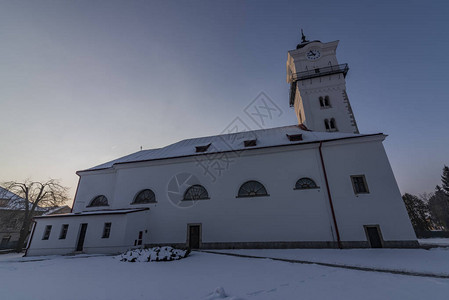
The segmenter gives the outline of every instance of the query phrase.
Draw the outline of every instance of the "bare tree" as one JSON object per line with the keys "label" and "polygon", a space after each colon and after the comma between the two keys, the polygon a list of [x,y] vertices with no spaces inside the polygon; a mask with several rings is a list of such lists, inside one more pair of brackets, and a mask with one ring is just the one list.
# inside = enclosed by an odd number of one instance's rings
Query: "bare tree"
{"label": "bare tree", "polygon": [[38,209],[48,207],[48,208],[58,206],[65,203],[68,199],[68,188],[61,185],[59,181],[55,179],[49,179],[48,181],[42,182],[27,180],[23,182],[10,181],[2,183],[1,186],[10,192],[6,194],[10,201],[10,207],[15,210],[23,212],[23,220],[21,217],[21,223],[19,240],[16,249],[17,252],[22,251],[25,242],[27,238],[33,217]]}

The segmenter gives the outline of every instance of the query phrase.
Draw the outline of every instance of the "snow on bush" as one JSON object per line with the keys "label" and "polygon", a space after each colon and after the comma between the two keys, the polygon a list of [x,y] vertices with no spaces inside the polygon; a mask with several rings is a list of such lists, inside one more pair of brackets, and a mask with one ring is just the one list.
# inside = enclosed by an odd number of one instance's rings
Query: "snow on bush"
{"label": "snow on bush", "polygon": [[182,250],[173,248],[169,246],[165,246],[163,247],[157,247],[146,249],[139,249],[129,250],[119,256],[119,260],[126,262],[141,262],[164,261],[169,261],[178,260],[184,258],[188,256],[191,250]]}

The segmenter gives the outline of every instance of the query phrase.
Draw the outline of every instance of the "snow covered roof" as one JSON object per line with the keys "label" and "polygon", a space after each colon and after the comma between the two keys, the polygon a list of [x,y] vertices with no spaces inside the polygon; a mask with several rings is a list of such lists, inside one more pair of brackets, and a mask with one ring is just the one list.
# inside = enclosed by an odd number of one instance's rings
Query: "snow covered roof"
{"label": "snow covered roof", "polygon": [[[25,208],[25,202],[26,200],[4,188],[0,187],[0,210],[24,210]],[[35,210],[36,211],[46,211],[46,209],[39,206],[37,206]],[[32,205],[30,202],[30,206]]]}
{"label": "snow covered roof", "polygon": [[[165,147],[156,149],[144,150],[107,162],[85,170],[78,171],[78,172],[98,170],[110,168],[116,164],[165,159],[225,152],[265,148],[270,147],[291,145],[351,138],[373,135],[371,134],[360,134],[333,132],[316,132],[302,129],[299,125],[288,126],[227,134],[189,139],[183,140]],[[256,139],[256,146],[245,146],[245,142]],[[301,140],[288,138],[294,136],[296,135],[302,135]],[[199,148],[206,151],[198,151]]]}
{"label": "snow covered roof", "polygon": [[120,214],[125,214],[143,211],[145,210],[149,210],[149,208],[137,208],[135,209],[113,209],[86,211],[81,212],[77,213],[55,214],[53,215],[45,215],[34,217],[37,218],[48,218],[67,217],[87,216],[90,215],[99,215]]}
{"label": "snow covered roof", "polygon": [[44,215],[61,214],[65,212],[63,211],[71,211],[70,207],[66,205],[62,206],[58,206],[49,208],[50,209],[43,214]]}

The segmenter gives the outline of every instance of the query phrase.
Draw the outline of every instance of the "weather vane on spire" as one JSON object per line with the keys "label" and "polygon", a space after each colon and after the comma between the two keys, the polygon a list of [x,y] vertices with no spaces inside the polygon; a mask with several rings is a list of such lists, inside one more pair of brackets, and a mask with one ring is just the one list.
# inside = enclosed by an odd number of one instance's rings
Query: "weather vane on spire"
{"label": "weather vane on spire", "polygon": [[301,27],[301,32],[302,38],[301,36],[302,40],[302,43],[305,43],[309,41],[305,39],[307,38],[306,37],[303,32],[303,30]]}

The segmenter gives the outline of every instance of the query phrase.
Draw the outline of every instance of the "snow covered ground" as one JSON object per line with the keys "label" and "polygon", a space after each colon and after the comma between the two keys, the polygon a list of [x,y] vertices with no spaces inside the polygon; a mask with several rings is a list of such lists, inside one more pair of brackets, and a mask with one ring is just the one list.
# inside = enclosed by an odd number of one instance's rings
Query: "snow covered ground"
{"label": "snow covered ground", "polygon": [[449,238],[428,238],[426,239],[420,239],[418,240],[421,245],[426,245],[447,246],[445,247],[449,246]]}
{"label": "snow covered ground", "polygon": [[342,250],[334,249],[271,249],[235,250],[221,250],[216,252],[240,254],[253,256],[290,259],[304,261],[334,264],[338,265],[373,268],[385,270],[393,270],[424,273],[440,275],[449,275],[449,248],[433,248],[429,250],[419,249],[346,249]]}
{"label": "snow covered ground", "polygon": [[[8,254],[0,255],[0,298],[11,300],[57,300],[86,299],[90,300],[179,299],[209,300],[216,299],[393,299],[446,299],[449,292],[449,279],[409,276],[334,268],[314,265],[296,264],[265,259],[252,259],[197,252],[192,252],[190,256],[184,259],[170,262],[147,262],[137,263],[123,262],[112,256],[90,256],[86,255],[70,256],[33,257],[23,258],[16,254]],[[328,256],[332,261],[358,263],[364,259],[375,261],[377,266],[403,267],[409,262],[410,269],[448,273],[449,250],[442,249],[422,250],[391,250],[386,249],[342,250],[240,250],[239,251],[264,253],[270,256],[297,256],[323,259]],[[427,262],[433,266],[427,267]]]}

